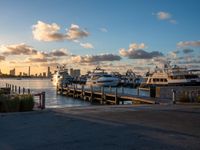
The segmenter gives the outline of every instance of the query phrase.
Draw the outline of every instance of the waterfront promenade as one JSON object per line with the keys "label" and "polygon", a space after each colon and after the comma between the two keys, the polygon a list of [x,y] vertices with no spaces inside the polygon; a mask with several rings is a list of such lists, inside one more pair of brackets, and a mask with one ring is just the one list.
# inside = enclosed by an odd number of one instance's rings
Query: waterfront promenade
{"label": "waterfront promenade", "polygon": [[190,104],[186,105],[173,105],[129,105],[95,106],[64,108],[50,109],[38,111],[19,113],[0,113],[0,150],[45,150],[43,149],[51,150],[78,150],[76,149],[85,150],[109,150],[113,149],[117,150],[152,149],[162,149],[177,150],[184,149],[186,150],[199,149],[200,145],[200,105],[194,105]]}

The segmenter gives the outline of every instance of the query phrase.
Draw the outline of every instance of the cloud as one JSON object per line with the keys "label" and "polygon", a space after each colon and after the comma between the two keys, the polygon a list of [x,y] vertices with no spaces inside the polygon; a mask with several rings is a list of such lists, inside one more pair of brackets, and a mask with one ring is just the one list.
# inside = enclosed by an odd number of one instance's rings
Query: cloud
{"label": "cloud", "polygon": [[133,43],[129,45],[129,49],[128,50],[124,49],[120,49],[119,52],[121,56],[128,57],[130,59],[150,59],[154,57],[162,56],[164,55],[160,52],[156,51],[151,52],[147,52],[141,48],[145,48],[146,47],[144,43],[139,44]]}
{"label": "cloud", "polygon": [[192,49],[183,49],[183,53],[186,54],[194,52],[194,50]]}
{"label": "cloud", "polygon": [[102,32],[106,33],[107,32],[109,31],[105,28],[100,28],[99,30]]}
{"label": "cloud", "polygon": [[28,63],[36,63],[47,62],[49,60],[46,58],[29,58],[28,61]]}
{"label": "cloud", "polygon": [[0,62],[5,60],[5,56],[1,56],[0,54]]}
{"label": "cloud", "polygon": [[108,61],[117,61],[121,60],[121,57],[117,55],[111,54],[100,54],[102,55],[87,56],[89,55],[83,56],[74,56],[71,58],[73,62],[78,63],[91,63],[95,62]]}
{"label": "cloud", "polygon": [[80,43],[80,47],[81,46],[84,48],[89,49],[93,49],[94,48],[92,44],[90,43]]}
{"label": "cloud", "polygon": [[66,33],[61,33],[59,32],[60,28],[60,26],[55,23],[49,24],[45,23],[41,21],[38,21],[37,24],[33,25],[32,28],[32,32],[34,39],[38,40],[39,41],[44,41],[48,42],[53,41],[72,40],[76,40],[85,37],[86,37],[90,34],[88,32],[82,29],[77,25],[73,24],[71,24],[71,26],[68,31],[68,29],[66,29]]}
{"label": "cloud", "polygon": [[30,55],[37,54],[37,50],[33,49],[32,47],[27,45],[23,43],[19,44],[7,45],[1,45],[0,47],[0,51],[1,51],[3,55]]}
{"label": "cloud", "polygon": [[156,15],[158,19],[163,20],[167,20],[171,18],[171,14],[167,12],[159,11],[161,12],[157,12]]}
{"label": "cloud", "polygon": [[173,24],[177,24],[177,21],[171,17],[173,16],[168,12],[160,11],[160,12],[155,13],[157,14],[152,13],[154,14],[152,15],[156,15],[157,19],[162,20],[166,20],[171,23]]}
{"label": "cloud", "polygon": [[58,33],[59,29],[60,31],[60,25],[59,27],[56,23],[48,24],[47,24],[41,21],[38,21],[36,25],[33,25],[33,31],[32,31],[34,39],[41,41],[51,41],[64,40],[66,35],[62,34],[63,33]]}
{"label": "cloud", "polygon": [[86,37],[90,34],[88,32],[82,29],[77,25],[73,24],[71,24],[71,26],[69,30],[67,30],[67,39],[70,40],[75,40],[85,37]]}
{"label": "cloud", "polygon": [[178,43],[177,42],[177,46],[180,47],[190,47],[188,46],[195,47],[199,47],[200,45],[200,41],[183,41],[185,42],[181,41]]}
{"label": "cloud", "polygon": [[66,49],[61,49],[57,50],[53,50],[52,52],[50,52],[48,56],[53,56],[57,57],[68,56],[69,55]]}

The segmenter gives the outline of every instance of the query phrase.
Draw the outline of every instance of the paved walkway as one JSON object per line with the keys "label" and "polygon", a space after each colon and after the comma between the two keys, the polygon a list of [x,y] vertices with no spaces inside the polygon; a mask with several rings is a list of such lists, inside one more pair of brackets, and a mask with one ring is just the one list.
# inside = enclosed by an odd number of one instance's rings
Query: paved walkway
{"label": "paved walkway", "polygon": [[21,113],[12,113],[6,114],[0,113],[0,150],[58,150],[110,150],[112,149],[117,150],[152,149],[154,150],[159,149],[177,150],[184,149],[186,150],[199,149],[200,145],[200,105],[140,105],[134,106],[128,105],[122,106],[97,106],[55,109],[51,109],[42,111],[38,111]]}

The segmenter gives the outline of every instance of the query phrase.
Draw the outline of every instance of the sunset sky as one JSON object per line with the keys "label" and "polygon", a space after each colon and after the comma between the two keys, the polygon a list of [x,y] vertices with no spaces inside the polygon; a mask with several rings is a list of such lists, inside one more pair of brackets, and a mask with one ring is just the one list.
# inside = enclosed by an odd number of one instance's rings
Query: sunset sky
{"label": "sunset sky", "polygon": [[153,68],[157,65],[161,67],[164,62],[170,61],[174,64],[185,66],[192,68],[200,68],[200,0],[0,0],[0,70],[4,73],[8,73],[10,69],[16,68],[17,73],[28,71],[28,66],[31,66],[31,74],[47,71],[47,66],[50,66],[52,70],[58,65],[66,65],[66,68],[80,68],[83,74],[92,69],[98,65],[109,71],[115,71],[124,72],[128,69],[132,69],[138,72],[145,72],[149,68]]}

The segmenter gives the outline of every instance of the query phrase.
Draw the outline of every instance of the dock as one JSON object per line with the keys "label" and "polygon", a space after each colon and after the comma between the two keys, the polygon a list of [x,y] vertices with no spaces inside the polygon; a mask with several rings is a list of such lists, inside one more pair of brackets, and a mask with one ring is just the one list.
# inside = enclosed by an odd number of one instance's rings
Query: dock
{"label": "dock", "polygon": [[159,104],[158,99],[150,97],[144,96],[140,96],[139,93],[140,92],[138,88],[137,90],[137,95],[128,94],[118,92],[119,89],[115,87],[113,92],[112,90],[110,91],[104,89],[106,88],[102,87],[97,88],[99,89],[95,89],[95,87],[90,86],[89,88],[85,88],[85,87],[83,84],[80,88],[76,85],[70,85],[72,86],[62,87],[57,87],[57,92],[58,94],[79,99],[84,100],[91,102],[96,102],[100,104],[112,104],[116,105],[123,104],[127,101],[131,101],[134,105],[135,103],[144,104]]}

